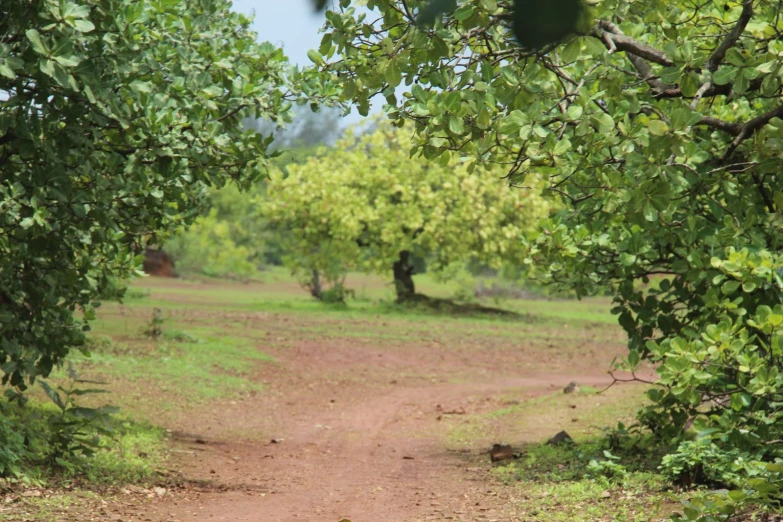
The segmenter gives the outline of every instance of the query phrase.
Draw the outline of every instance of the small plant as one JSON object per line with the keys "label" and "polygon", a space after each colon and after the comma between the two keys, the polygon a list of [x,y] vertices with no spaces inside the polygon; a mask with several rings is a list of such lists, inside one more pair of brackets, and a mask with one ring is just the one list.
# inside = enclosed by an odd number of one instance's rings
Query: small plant
{"label": "small plant", "polygon": [[620,457],[614,456],[608,451],[604,450],[603,453],[605,460],[591,459],[587,466],[588,474],[593,477],[604,477],[611,480],[623,479],[629,474],[625,466],[619,463]]}
{"label": "small plant", "polygon": [[742,484],[743,480],[744,462],[753,460],[750,455],[742,455],[738,449],[734,448],[725,449],[720,447],[708,438],[704,437],[691,441],[683,441],[679,446],[676,451],[665,456],[662,461],[661,468],[662,472],[668,479],[685,487],[696,485],[705,485],[722,487]]}
{"label": "small plant", "polygon": [[38,381],[46,394],[59,410],[58,414],[51,416],[48,420],[50,431],[50,456],[53,461],[71,471],[74,467],[70,457],[82,456],[92,457],[100,446],[100,435],[111,435],[113,430],[110,423],[111,415],[119,411],[117,407],[107,406],[96,408],[90,408],[77,405],[76,398],[85,395],[107,393],[105,389],[86,388],[76,387],[84,384],[97,385],[104,385],[104,382],[82,379],[69,363],[68,372],[70,382],[68,387],[58,386],[54,388],[44,381]]}
{"label": "small plant", "polygon": [[151,319],[143,333],[147,336],[155,340],[156,340],[162,336],[164,332],[163,327],[165,320],[163,313],[161,309],[156,307],[153,310],[152,318]]}

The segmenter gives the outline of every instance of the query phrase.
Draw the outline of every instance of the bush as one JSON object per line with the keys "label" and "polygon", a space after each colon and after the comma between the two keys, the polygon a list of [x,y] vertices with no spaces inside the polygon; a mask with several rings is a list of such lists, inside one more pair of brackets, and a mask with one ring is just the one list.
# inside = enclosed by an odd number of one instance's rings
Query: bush
{"label": "bush", "polygon": [[17,478],[20,476],[20,462],[27,454],[24,442],[24,436],[6,415],[2,405],[0,405],[0,410],[3,414],[0,418],[0,477],[6,477],[11,476]]}

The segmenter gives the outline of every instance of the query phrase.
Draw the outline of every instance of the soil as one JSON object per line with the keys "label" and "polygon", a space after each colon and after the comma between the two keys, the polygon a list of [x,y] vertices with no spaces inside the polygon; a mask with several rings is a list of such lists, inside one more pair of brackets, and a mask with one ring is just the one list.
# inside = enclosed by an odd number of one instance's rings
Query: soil
{"label": "soil", "polygon": [[[526,349],[509,350],[478,344],[469,349],[453,349],[441,343],[398,345],[380,348],[372,343],[336,338],[319,341],[296,339],[293,345],[271,352],[278,363],[262,366],[259,378],[267,384],[265,390],[255,396],[209,404],[169,423],[177,441],[174,466],[183,477],[183,487],[150,500],[146,506],[124,511],[122,520],[169,521],[298,521],[407,522],[433,520],[515,521],[515,490],[490,479],[488,472],[491,467],[488,451],[498,433],[477,434],[466,446],[448,442],[448,417],[491,411],[530,397],[558,393],[571,382],[598,387],[610,383],[606,370],[618,346],[587,353],[576,360]],[[527,431],[510,434],[512,444],[544,441],[567,426],[549,424],[547,411]]]}

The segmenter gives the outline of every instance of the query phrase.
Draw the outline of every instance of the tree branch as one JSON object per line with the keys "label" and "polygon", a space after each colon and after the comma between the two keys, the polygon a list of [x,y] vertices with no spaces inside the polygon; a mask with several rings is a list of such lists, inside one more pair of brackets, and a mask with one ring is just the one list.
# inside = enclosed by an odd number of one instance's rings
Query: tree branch
{"label": "tree branch", "polygon": [[[744,0],[742,13],[738,19],[736,24],[710,56],[705,65],[706,72],[711,75],[718,69],[722,62],[727,51],[736,44],[739,38],[744,31],[752,16],[753,12],[753,0]],[[713,87],[712,80],[708,80],[699,88],[690,105],[690,110],[695,110],[705,93]]]}
{"label": "tree branch", "polygon": [[[732,88],[732,84],[719,85],[719,86],[712,84],[702,93],[702,98],[708,98],[723,95],[730,95]],[[684,98],[680,87],[666,87],[655,94],[655,98]],[[762,84],[763,78],[756,78],[758,79],[751,80],[746,92],[753,92],[759,90]]]}
{"label": "tree branch", "polygon": [[240,104],[237,108],[226,114],[222,116],[217,119],[218,122],[221,122],[233,116],[245,108],[249,106],[245,104]]}
{"label": "tree branch", "polygon": [[728,49],[735,45],[741,35],[744,31],[753,14],[753,6],[754,0],[744,0],[742,12],[735,25],[718,47],[713,52],[706,63],[706,68],[711,72],[715,72],[722,62]]}
{"label": "tree branch", "polygon": [[704,117],[695,125],[702,125],[712,127],[736,136],[741,132],[742,125],[737,123],[733,123],[711,117]]}
{"label": "tree branch", "polygon": [[665,66],[674,66],[674,61],[661,51],[627,36],[613,23],[607,21],[599,20],[596,25],[603,34],[598,35],[600,39],[605,40],[604,34],[611,40],[617,50],[624,51],[649,61]]}
{"label": "tree branch", "polygon": [[750,137],[772,120],[770,119],[783,117],[783,104],[774,109],[756,117],[750,120],[741,126],[739,132],[721,159],[721,163],[725,163],[744,140]]}

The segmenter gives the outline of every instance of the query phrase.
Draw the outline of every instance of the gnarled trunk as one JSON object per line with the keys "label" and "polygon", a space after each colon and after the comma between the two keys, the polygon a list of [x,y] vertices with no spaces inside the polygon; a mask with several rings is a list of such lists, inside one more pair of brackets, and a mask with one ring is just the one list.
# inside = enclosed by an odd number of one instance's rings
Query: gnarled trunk
{"label": "gnarled trunk", "polygon": [[393,264],[393,272],[395,288],[397,296],[397,302],[400,303],[411,300],[415,294],[415,289],[414,282],[412,278],[414,268],[410,260],[410,251],[402,251],[399,255],[399,259]]}
{"label": "gnarled trunk", "polygon": [[323,296],[322,286],[321,286],[319,270],[313,269],[312,274],[311,280],[309,281],[308,288],[312,297],[319,300],[322,300]]}

